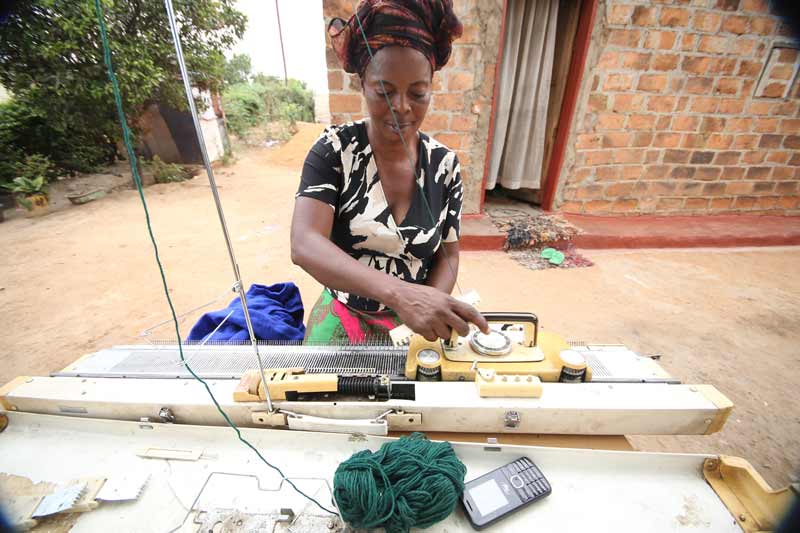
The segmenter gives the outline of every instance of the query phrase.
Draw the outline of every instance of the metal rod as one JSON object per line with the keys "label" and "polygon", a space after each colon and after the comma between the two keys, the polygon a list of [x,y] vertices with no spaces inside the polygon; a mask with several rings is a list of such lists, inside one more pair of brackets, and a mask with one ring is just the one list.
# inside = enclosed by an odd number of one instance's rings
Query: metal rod
{"label": "metal rod", "polygon": [[275,0],[275,7],[277,19],[279,38],[281,49],[283,65],[285,85],[288,85],[287,65],[285,57],[284,44],[281,25],[279,9],[278,0]]}
{"label": "metal rod", "polygon": [[265,393],[266,401],[269,412],[275,412],[265,378],[265,374],[248,308],[244,287],[230,237],[216,183],[206,147],[193,96],[189,75],[187,71],[179,34],[173,9],[172,0],[164,0],[177,58],[197,138],[223,234],[235,278],[234,288],[238,291],[240,298],[250,339],[258,362]]}

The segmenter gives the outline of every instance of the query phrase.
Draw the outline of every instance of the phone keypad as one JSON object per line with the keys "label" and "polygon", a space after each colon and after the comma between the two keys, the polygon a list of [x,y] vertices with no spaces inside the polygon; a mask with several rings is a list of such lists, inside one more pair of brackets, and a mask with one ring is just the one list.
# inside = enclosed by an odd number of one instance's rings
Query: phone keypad
{"label": "phone keypad", "polygon": [[507,465],[502,469],[504,473],[522,501],[527,502],[540,498],[549,494],[551,490],[551,486],[537,466],[527,458],[523,457]]}

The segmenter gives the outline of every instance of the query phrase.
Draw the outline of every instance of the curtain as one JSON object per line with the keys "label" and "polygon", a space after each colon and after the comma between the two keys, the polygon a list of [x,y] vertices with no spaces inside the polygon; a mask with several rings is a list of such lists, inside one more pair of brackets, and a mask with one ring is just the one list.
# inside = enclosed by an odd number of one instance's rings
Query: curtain
{"label": "curtain", "polygon": [[553,66],[558,0],[509,0],[507,9],[506,30],[496,107],[488,178],[486,188],[493,189],[497,183],[508,189],[539,189],[545,152],[545,139],[548,104]]}

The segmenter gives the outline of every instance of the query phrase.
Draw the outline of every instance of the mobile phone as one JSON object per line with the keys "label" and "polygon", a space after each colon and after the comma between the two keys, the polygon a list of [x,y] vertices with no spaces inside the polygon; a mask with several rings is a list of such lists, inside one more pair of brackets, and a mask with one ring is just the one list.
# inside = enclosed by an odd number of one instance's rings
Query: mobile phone
{"label": "mobile phone", "polygon": [[547,496],[551,493],[551,486],[537,466],[528,457],[523,457],[466,483],[461,502],[474,529],[481,530],[519,509]]}

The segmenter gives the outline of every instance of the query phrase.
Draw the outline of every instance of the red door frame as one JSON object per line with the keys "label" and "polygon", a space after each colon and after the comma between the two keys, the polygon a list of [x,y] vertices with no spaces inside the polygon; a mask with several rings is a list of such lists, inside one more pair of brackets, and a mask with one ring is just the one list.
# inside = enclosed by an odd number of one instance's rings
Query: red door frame
{"label": "red door frame", "polygon": [[[566,146],[583,76],[599,0],[582,0],[567,80],[558,121],[556,125],[556,135],[550,159],[541,190],[542,208],[547,211],[552,210],[560,172],[564,161]],[[503,1],[499,49],[496,64],[495,77],[486,154],[480,204],[480,213],[483,213],[486,191],[485,186],[488,178],[489,160],[492,144],[500,73],[502,64],[505,33],[505,23],[508,0]]]}

